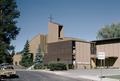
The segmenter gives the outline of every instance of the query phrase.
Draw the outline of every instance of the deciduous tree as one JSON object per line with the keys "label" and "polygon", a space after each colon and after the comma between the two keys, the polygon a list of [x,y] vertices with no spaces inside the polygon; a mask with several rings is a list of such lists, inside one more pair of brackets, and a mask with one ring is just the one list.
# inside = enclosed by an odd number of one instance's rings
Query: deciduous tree
{"label": "deciduous tree", "polygon": [[120,36],[120,23],[116,24],[107,25],[100,29],[97,34],[97,39],[104,39],[115,38],[119,38]]}
{"label": "deciduous tree", "polygon": [[11,45],[11,41],[14,40],[15,40],[16,36],[19,34],[20,28],[17,27],[16,24],[17,23],[16,18],[18,18],[20,15],[20,13],[17,9],[16,1],[14,0],[0,0],[0,63],[7,62],[9,62],[8,58],[6,58],[10,56]]}

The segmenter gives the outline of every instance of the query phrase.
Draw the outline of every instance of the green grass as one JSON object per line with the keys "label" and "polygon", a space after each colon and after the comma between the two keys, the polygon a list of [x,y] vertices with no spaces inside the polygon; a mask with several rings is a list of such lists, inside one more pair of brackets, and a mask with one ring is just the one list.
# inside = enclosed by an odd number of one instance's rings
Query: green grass
{"label": "green grass", "polygon": [[115,75],[111,76],[106,76],[106,78],[118,79],[120,80],[120,75]]}

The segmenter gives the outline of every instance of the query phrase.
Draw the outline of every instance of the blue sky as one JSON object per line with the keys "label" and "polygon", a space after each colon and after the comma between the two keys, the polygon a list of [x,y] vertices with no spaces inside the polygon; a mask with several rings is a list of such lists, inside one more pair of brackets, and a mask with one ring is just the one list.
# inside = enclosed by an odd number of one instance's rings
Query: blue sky
{"label": "blue sky", "polygon": [[17,26],[21,28],[20,34],[17,36],[16,40],[11,43],[15,46],[16,46],[16,51],[21,51],[23,48],[26,41],[27,40],[31,40],[31,38],[40,33],[47,34],[48,28],[48,18],[51,13],[52,16],[54,21],[63,25],[64,25],[64,35],[67,37],[73,37],[82,39],[90,41],[91,40],[95,40],[97,31],[105,25],[111,24],[112,23],[116,23],[120,22],[120,0],[17,0],[17,2],[18,8],[21,14],[20,18],[18,20]]}

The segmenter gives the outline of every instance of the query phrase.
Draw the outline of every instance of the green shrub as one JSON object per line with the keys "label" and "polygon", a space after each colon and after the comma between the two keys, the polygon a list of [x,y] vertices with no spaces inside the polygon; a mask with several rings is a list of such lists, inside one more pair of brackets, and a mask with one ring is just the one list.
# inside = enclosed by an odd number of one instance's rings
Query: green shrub
{"label": "green shrub", "polygon": [[67,70],[67,68],[66,64],[62,63],[50,63],[48,66],[48,67],[51,71],[58,70]]}
{"label": "green shrub", "polygon": [[68,68],[71,69],[75,68],[74,67],[73,64],[68,64]]}
{"label": "green shrub", "polygon": [[34,69],[44,69],[44,65],[42,64],[36,64],[34,67]]}

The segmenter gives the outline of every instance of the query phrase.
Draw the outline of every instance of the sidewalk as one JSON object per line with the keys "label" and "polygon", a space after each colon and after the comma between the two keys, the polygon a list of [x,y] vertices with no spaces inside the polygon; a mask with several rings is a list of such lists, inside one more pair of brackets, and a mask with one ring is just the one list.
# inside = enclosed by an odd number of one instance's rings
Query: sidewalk
{"label": "sidewalk", "polygon": [[82,79],[80,78],[85,79],[86,79],[94,81],[120,81],[120,80],[107,78],[101,78],[103,79],[99,78],[99,76],[98,75],[94,75],[86,74],[83,73],[83,76],[82,73],[73,72],[67,71],[55,71],[41,70],[31,70],[33,71],[37,71],[50,73],[63,76],[65,77],[69,77],[77,79]]}

